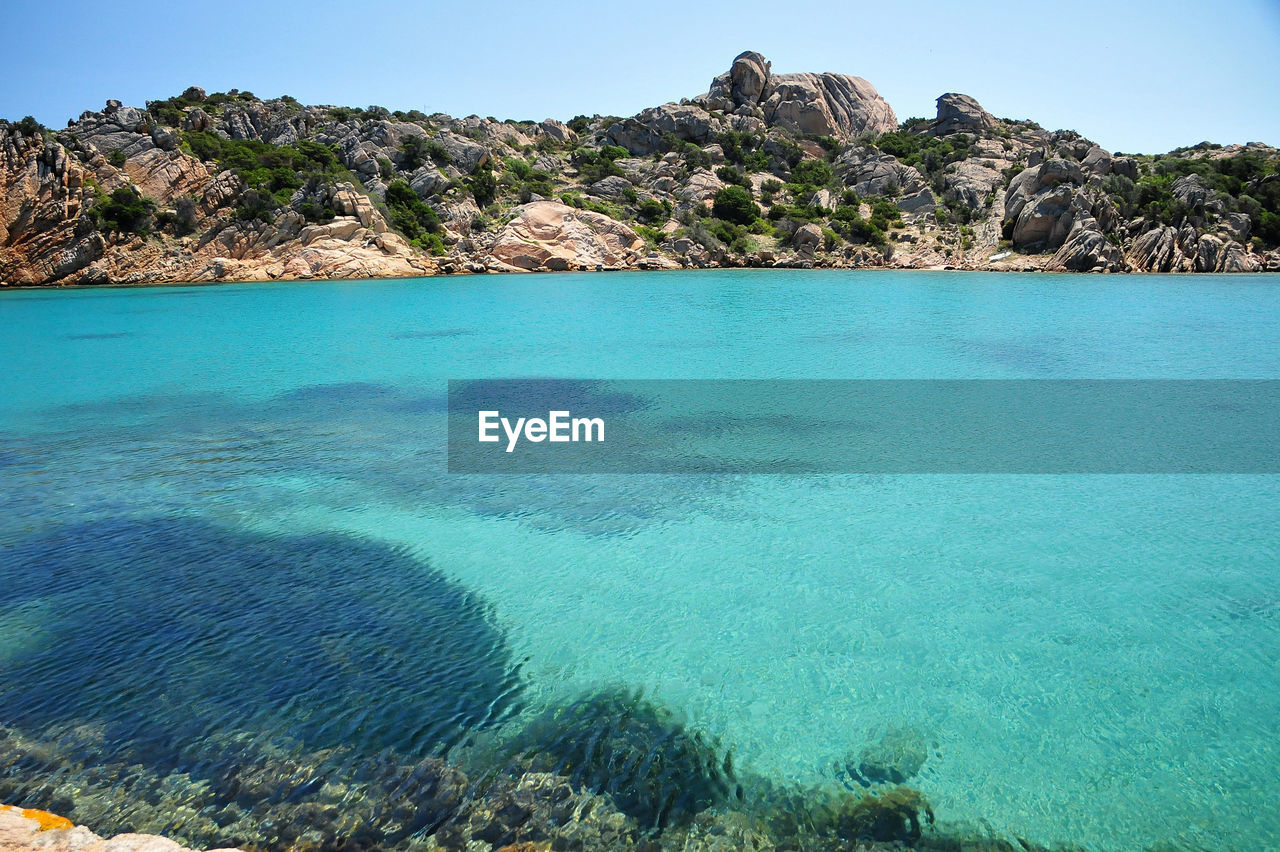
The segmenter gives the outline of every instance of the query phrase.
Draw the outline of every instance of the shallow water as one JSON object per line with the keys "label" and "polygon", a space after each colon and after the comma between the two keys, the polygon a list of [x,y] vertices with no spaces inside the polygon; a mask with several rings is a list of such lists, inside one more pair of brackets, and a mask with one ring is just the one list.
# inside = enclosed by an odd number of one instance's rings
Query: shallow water
{"label": "shallow water", "polygon": [[0,293],[0,585],[0,724],[32,732],[85,724],[110,743],[162,743],[170,756],[190,741],[248,732],[320,749],[347,742],[359,752],[438,753],[590,690],[620,683],[666,703],[730,747],[743,769],[793,783],[855,784],[860,752],[888,732],[924,744],[925,759],[909,782],[927,794],[941,820],[986,821],[1001,833],[1112,850],[1168,842],[1215,849],[1280,846],[1280,479],[1274,476],[461,476],[445,472],[445,382],[461,378],[1280,378],[1280,276],[1061,276],[887,272],[717,271]]}

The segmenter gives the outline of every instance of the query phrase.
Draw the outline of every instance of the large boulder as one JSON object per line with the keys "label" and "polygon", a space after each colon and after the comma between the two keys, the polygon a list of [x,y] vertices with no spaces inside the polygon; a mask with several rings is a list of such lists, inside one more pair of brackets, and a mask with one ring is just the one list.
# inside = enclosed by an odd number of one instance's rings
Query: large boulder
{"label": "large boulder", "polygon": [[761,105],[767,123],[780,126],[797,133],[809,133],[846,138],[864,133],[880,134],[897,130],[898,123],[893,110],[869,82],[862,78],[846,75],[827,73],[818,74],[805,73],[772,76],[768,95]]}
{"label": "large boulder", "polygon": [[987,198],[994,195],[1003,180],[1002,173],[974,159],[965,159],[956,164],[954,170],[944,175],[946,197],[962,202],[972,210],[983,209],[987,204]]}
{"label": "large boulder", "polygon": [[957,93],[945,93],[937,99],[937,118],[928,131],[933,135],[942,136],[958,132],[975,133],[994,127],[996,123],[994,117],[984,110],[978,102],[970,96]]}
{"label": "large boulder", "polygon": [[779,126],[797,133],[810,133],[845,138],[864,133],[882,133],[897,130],[897,120],[892,109],[869,82],[860,77],[830,73],[772,74],[768,60],[758,53],[748,50],[736,57],[730,70],[714,79],[708,93],[697,100],[708,108],[734,113],[740,116],[762,118],[770,126]]}
{"label": "large boulder", "polygon": [[1066,239],[1082,206],[1075,204],[1076,189],[1085,182],[1079,163],[1056,157],[1015,175],[1005,195],[1005,226],[1011,230],[1011,238],[1017,248],[1034,251],[1059,248]]}
{"label": "large boulder", "polygon": [[150,115],[145,111],[132,107],[122,106],[118,101],[110,100],[102,112],[83,112],[79,119],[68,127],[68,132],[83,143],[88,143],[104,154],[121,150],[127,158],[156,146],[149,133]]}
{"label": "large boulder", "polygon": [[1104,177],[1112,171],[1113,157],[1099,146],[1093,146],[1081,162],[1081,166],[1084,171],[1098,177]]}
{"label": "large boulder", "polygon": [[814,223],[806,223],[795,232],[792,242],[797,252],[802,258],[811,259],[823,241],[822,229]]}
{"label": "large boulder", "polygon": [[634,156],[647,156],[659,150],[662,137],[669,132],[679,139],[701,145],[710,143],[717,134],[726,128],[724,122],[711,116],[706,109],[698,105],[670,103],[647,109],[632,118],[625,119],[610,126],[606,132],[606,142],[626,148]]}
{"label": "large boulder", "polygon": [[548,118],[541,122],[538,126],[540,133],[561,144],[575,144],[578,140],[578,135],[564,123],[554,119]]}
{"label": "large boulder", "polygon": [[927,183],[916,168],[903,165],[894,157],[869,147],[848,149],[834,164],[834,170],[846,186],[851,188],[861,197],[865,198],[888,192],[900,191],[904,195],[913,195],[926,187]]}
{"label": "large boulder", "polygon": [[1046,271],[1072,271],[1087,272],[1096,270],[1114,272],[1124,270],[1124,260],[1120,249],[1111,243],[1100,230],[1096,220],[1086,217],[1076,221],[1065,242],[1046,266]]}
{"label": "large boulder", "polygon": [[620,201],[626,198],[629,190],[632,194],[636,191],[633,186],[626,178],[615,175],[611,175],[589,186],[587,190],[589,194],[615,201]]}
{"label": "large boulder", "polygon": [[528,270],[609,267],[629,266],[637,259],[645,242],[629,227],[602,214],[573,208],[557,202],[541,201],[527,204],[516,209],[516,216],[499,233],[490,251],[493,258],[511,267]]}
{"label": "large boulder", "polygon": [[771,64],[759,53],[752,51],[746,51],[735,58],[730,71],[717,77],[712,83],[708,97],[717,101],[717,107],[730,111],[744,105],[756,105],[760,102],[770,75]]}
{"label": "large boulder", "polygon": [[460,135],[447,131],[441,131],[435,135],[435,139],[443,148],[449,159],[450,164],[457,168],[462,174],[472,174],[475,170],[489,161],[490,153],[486,147]]}

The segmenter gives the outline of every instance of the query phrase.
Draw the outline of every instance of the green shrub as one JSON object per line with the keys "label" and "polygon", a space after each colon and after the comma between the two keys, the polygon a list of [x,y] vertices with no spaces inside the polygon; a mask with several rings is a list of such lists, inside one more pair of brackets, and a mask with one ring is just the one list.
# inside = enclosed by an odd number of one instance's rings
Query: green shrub
{"label": "green shrub", "polygon": [[760,210],[751,197],[750,193],[741,186],[731,185],[717,191],[713,200],[712,213],[716,218],[742,225],[747,225],[760,216]]}
{"label": "green shrub", "polygon": [[580,148],[574,153],[573,162],[578,169],[580,178],[587,183],[594,183],[610,176],[625,177],[624,173],[614,160],[627,155],[626,149],[616,146],[606,146],[598,151],[588,148]]}
{"label": "green shrub", "polygon": [[905,165],[918,167],[928,178],[940,174],[946,164],[968,158],[974,139],[966,134],[959,134],[943,139],[908,132],[898,131],[881,135],[874,143],[880,150],[895,157]]}
{"label": "green shrub", "polygon": [[717,168],[715,172],[716,176],[724,183],[730,185],[738,185],[750,190],[751,186],[751,182],[742,173],[739,169],[731,165],[724,165]]}
{"label": "green shrub", "polygon": [[115,149],[108,154],[107,157],[108,162],[113,166],[117,168],[123,168],[127,162],[127,158],[122,149]]}
{"label": "green shrub", "polygon": [[468,182],[469,188],[477,204],[481,207],[487,207],[493,202],[497,188],[497,181],[492,171],[486,167],[480,167],[471,177]]}
{"label": "green shrub", "polygon": [[801,161],[793,168],[791,173],[790,182],[799,186],[819,188],[825,187],[832,182],[834,176],[830,164],[823,160],[810,159]]}
{"label": "green shrub", "polygon": [[653,198],[649,198],[639,204],[637,212],[637,218],[642,222],[649,224],[653,224],[665,219],[668,212],[666,207],[659,201]]}
{"label": "green shrub", "polygon": [[425,235],[437,233],[440,229],[439,218],[435,211],[421,200],[405,180],[394,180],[387,186],[385,200],[389,213],[389,219],[393,227],[411,242]]}
{"label": "green shrub", "polygon": [[132,187],[119,187],[108,197],[99,200],[93,211],[98,221],[98,228],[105,232],[147,234],[154,223],[154,215],[156,206],[154,201],[137,193]]}
{"label": "green shrub", "polygon": [[176,236],[182,236],[195,232],[196,216],[198,210],[198,200],[190,195],[176,199],[174,206],[174,230]]}
{"label": "green shrub", "polygon": [[34,138],[43,135],[46,129],[43,125],[31,116],[29,115],[24,117],[12,126],[25,136]]}

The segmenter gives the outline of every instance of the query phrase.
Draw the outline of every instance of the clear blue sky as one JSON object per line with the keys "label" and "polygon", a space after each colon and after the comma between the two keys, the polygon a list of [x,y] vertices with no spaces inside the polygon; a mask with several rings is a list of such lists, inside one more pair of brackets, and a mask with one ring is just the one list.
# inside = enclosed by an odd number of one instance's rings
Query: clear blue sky
{"label": "clear blue sky", "polygon": [[193,83],[210,91],[238,88],[266,97],[289,94],[305,102],[533,119],[597,113],[627,115],[651,105],[701,93],[741,50],[756,49],[772,61],[774,72],[836,71],[870,79],[901,118],[934,115],[934,98],[948,90],[971,94],[996,116],[1034,119],[1049,129],[1072,128],[1112,150],[1150,153],[1207,140],[1223,143],[1261,141],[1280,146],[1280,0],[1080,0],[1070,3],[837,2],[833,3],[671,2],[398,2],[139,2],[119,5],[79,0],[5,1],[0,117],[16,119],[29,113],[53,128],[112,97],[134,105],[179,93]]}

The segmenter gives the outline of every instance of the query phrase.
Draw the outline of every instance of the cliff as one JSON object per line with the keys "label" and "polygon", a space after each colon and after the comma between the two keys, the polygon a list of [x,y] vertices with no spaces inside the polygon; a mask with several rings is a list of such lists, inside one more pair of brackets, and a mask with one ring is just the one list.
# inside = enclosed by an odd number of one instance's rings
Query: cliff
{"label": "cliff", "polygon": [[519,122],[301,104],[287,97],[264,101],[239,90],[209,95],[198,87],[140,110],[112,101],[54,133],[29,120],[0,123],[0,285],[119,284],[199,281],[408,276],[461,272],[734,266],[797,266],[1219,272],[1280,271],[1280,151],[1262,144],[1224,147],[1206,144],[1160,156],[1128,156],[1106,151],[1073,131],[1046,131],[1033,122],[995,118],[968,95],[939,96],[935,119],[899,119],[867,80],[842,74],[774,74],[766,58],[747,51],[700,96],[647,109],[634,116]]}

